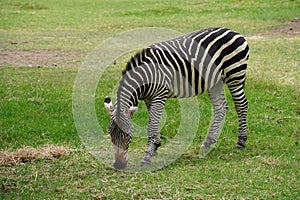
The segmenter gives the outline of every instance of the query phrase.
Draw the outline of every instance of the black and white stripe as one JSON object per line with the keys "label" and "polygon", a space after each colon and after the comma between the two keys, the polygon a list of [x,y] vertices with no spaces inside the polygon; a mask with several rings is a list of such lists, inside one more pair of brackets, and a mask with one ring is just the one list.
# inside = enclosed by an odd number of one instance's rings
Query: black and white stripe
{"label": "black and white stripe", "polygon": [[[244,90],[245,76],[249,53],[249,47],[244,37],[238,33],[225,28],[209,28],[202,30],[196,31],[170,40],[152,45],[135,55],[128,63],[126,68],[123,72],[123,76],[118,90],[116,108],[116,113],[124,112],[131,107],[137,106],[139,100],[144,100],[148,108],[149,114],[148,134],[149,138],[146,156],[144,157],[143,162],[150,162],[150,157],[156,154],[156,149],[160,145],[159,122],[166,99],[172,97],[183,98],[195,96],[207,91],[209,92],[213,108],[214,118],[206,139],[201,148],[209,148],[211,144],[215,143],[227,110],[227,106],[224,94],[224,83],[226,83],[232,95],[235,104],[239,119],[239,139],[237,145],[239,147],[245,147],[244,143],[247,139],[246,130],[246,125],[247,101],[245,97]],[[124,119],[120,119],[120,121],[130,121],[130,118]],[[118,116],[125,116],[117,114],[115,121],[118,121]]]}

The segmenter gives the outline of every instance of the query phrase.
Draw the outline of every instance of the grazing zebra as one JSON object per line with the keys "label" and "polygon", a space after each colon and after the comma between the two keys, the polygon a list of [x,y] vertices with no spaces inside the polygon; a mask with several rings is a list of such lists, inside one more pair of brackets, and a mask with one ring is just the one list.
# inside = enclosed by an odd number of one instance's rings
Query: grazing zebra
{"label": "grazing zebra", "polygon": [[103,103],[111,116],[109,127],[111,138],[115,151],[115,160],[114,167],[117,169],[125,169],[127,162],[127,151],[133,135],[131,123],[131,118],[133,114],[137,109],[139,100],[144,100],[149,113],[149,121],[147,129],[148,135],[148,143],[145,155],[141,164],[146,164],[150,163],[150,158],[157,154],[157,149],[161,144],[160,140],[159,125],[160,118],[162,114],[164,105],[167,98],[180,98],[191,97],[202,93],[208,90],[213,109],[213,120],[206,138],[200,149],[209,149],[216,141],[228,107],[224,95],[224,83],[226,83],[233,98],[238,115],[239,121],[239,130],[237,148],[245,148],[245,141],[247,140],[246,129],[246,118],[248,103],[244,93],[245,74],[249,55],[249,47],[244,37],[238,33],[225,28],[208,28],[183,35],[170,40],[152,45],[133,56],[126,66],[117,93],[116,101],[114,106],[108,96]]}

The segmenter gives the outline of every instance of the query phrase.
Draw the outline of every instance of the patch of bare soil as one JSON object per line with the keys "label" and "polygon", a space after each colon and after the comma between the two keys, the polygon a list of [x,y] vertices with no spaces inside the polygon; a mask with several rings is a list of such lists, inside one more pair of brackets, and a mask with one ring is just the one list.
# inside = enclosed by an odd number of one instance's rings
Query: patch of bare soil
{"label": "patch of bare soil", "polygon": [[266,31],[265,34],[290,34],[295,35],[293,34],[300,35],[300,20],[298,19],[293,19],[295,20],[285,22],[285,25],[283,27],[277,28],[270,30]]}
{"label": "patch of bare soil", "polygon": [[12,152],[4,151],[0,151],[0,166],[5,166],[14,165],[27,162],[32,162],[36,160],[43,159],[49,159],[61,156],[68,156],[70,152],[69,150],[62,146],[56,146],[51,144],[47,144],[42,147],[37,149],[35,148],[29,147],[25,147]]}
{"label": "patch of bare soil", "polygon": [[11,49],[0,51],[0,66],[14,66],[19,67],[17,66],[42,67],[64,67],[79,66],[83,60],[86,54],[84,51],[78,50],[63,50],[41,49],[25,50]]}
{"label": "patch of bare soil", "polygon": [[265,36],[279,34],[299,35],[300,35],[300,20],[298,19],[293,19],[295,20],[285,22],[283,26],[282,27],[278,27],[273,29],[262,32],[248,37],[248,38],[253,39],[261,39],[265,37]]}

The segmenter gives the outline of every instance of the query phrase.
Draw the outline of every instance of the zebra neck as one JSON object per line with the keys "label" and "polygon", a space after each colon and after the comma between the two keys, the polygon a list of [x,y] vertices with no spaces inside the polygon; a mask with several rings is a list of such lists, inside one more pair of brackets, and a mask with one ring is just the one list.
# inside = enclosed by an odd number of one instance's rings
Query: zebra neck
{"label": "zebra neck", "polygon": [[116,107],[117,105],[117,112],[123,111],[127,111],[132,107],[136,107],[138,106],[139,96],[139,92],[131,87],[130,86],[126,86],[123,84],[121,82],[117,93]]}

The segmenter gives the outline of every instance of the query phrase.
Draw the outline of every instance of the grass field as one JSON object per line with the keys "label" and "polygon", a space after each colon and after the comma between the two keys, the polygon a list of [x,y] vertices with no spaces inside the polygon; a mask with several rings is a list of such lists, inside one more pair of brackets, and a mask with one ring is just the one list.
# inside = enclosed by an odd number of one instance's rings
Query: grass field
{"label": "grass field", "polygon": [[[300,193],[300,56],[300,0],[280,1],[247,1],[229,0],[207,1],[112,1],[74,0],[61,1],[5,0],[0,2],[0,161],[3,164],[3,156],[26,147],[42,148],[46,143],[66,148],[70,153],[65,156],[43,159],[11,165],[0,165],[0,199],[300,199]],[[251,50],[246,85],[246,95],[249,101],[248,124],[249,137],[246,149],[241,151],[236,149],[238,121],[230,95],[226,93],[230,107],[216,148],[205,158],[199,159],[199,147],[207,132],[211,117],[211,107],[207,93],[198,97],[200,114],[199,128],[191,146],[186,153],[166,168],[150,173],[130,173],[117,171],[102,163],[88,152],[80,140],[74,122],[72,110],[72,95],[75,78],[79,68],[85,57],[105,39],[123,31],[143,27],[163,27],[184,33],[212,26],[225,26],[246,35]],[[117,65],[109,66],[101,79],[95,97],[97,116],[100,125],[105,133],[110,118],[102,104],[104,97],[111,94],[120,77],[128,56],[117,59]],[[167,116],[166,122],[161,134],[171,138],[178,127],[178,101],[170,98],[165,105]],[[141,107],[133,120],[136,124],[145,125],[147,121],[145,106],[141,102]],[[145,138],[134,137],[130,150],[144,151],[146,143]]]}

